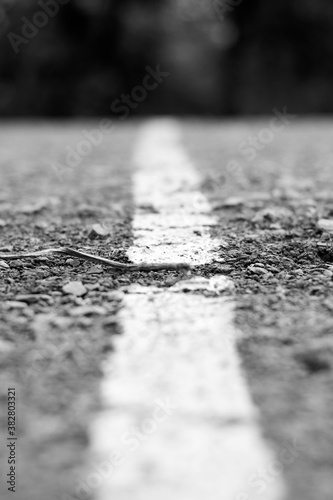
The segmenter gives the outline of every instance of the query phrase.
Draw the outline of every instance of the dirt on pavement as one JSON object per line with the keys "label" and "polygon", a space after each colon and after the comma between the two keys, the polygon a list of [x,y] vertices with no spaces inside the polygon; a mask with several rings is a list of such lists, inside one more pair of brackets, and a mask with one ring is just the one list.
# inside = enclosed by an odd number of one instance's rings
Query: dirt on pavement
{"label": "dirt on pavement", "polygon": [[[203,126],[199,123],[188,128],[186,144],[196,165],[206,176],[202,188],[210,200],[220,223],[214,235],[228,243],[227,250],[221,248],[221,257],[225,258],[226,264],[220,264],[220,271],[229,275],[235,283],[237,304],[236,319],[240,332],[239,349],[255,403],[259,406],[265,435],[271,441],[277,456],[286,445],[296,443],[301,450],[289,466],[282,464],[280,473],[268,464],[266,471],[257,471],[263,485],[273,481],[282,473],[287,478],[290,500],[331,500],[333,488],[333,286],[333,235],[322,229],[321,219],[333,219],[333,162],[330,121],[305,121],[293,124],[282,133],[276,135],[271,143],[258,153],[254,161],[247,163],[237,149],[240,143],[250,136],[255,136],[269,123],[269,119],[255,122],[235,122],[213,123],[205,127],[205,142],[201,141]],[[229,174],[227,165],[230,160],[238,161],[242,165],[235,176]]]}
{"label": "dirt on pavement", "polygon": [[[194,163],[205,179],[201,188],[211,202],[219,224],[212,234],[222,242],[219,262],[196,270],[196,274],[211,275],[218,273],[230,276],[235,283],[237,304],[236,319],[240,334],[239,348],[253,398],[260,409],[264,433],[278,455],[286,444],[298,443],[301,450],[289,466],[284,466],[282,472],[287,479],[290,500],[332,500],[333,403],[332,389],[333,367],[333,266],[332,235],[319,224],[319,220],[333,218],[333,159],[329,121],[296,121],[261,150],[253,162],[245,162],[236,149],[250,134],[256,135],[270,119],[255,122],[184,122],[185,144]],[[59,500],[63,494],[73,495],[84,470],[88,443],[87,427],[93,415],[99,408],[98,387],[103,359],[112,351],[112,336],[121,334],[116,316],[121,304],[120,288],[130,283],[169,286],[184,275],[180,272],[127,273],[114,271],[89,263],[61,257],[50,257],[9,263],[0,269],[1,436],[7,433],[7,387],[17,387],[20,476],[17,500]],[[65,171],[62,183],[50,165],[50,158],[63,162],[67,145],[74,147],[82,138],[81,130],[93,128],[94,124],[41,124],[1,125],[0,253],[28,251],[55,246],[69,246],[126,262],[126,250],[131,244],[131,220],[133,209],[131,194],[131,150],[137,134],[137,123],[124,125],[111,132],[100,146],[75,169]],[[235,160],[242,165],[233,176],[227,169],[229,160]],[[266,471],[261,471],[266,482],[275,481],[269,463]],[[91,234],[93,224],[102,225],[106,234]],[[0,464],[6,464],[6,449],[0,446]],[[73,281],[77,283],[70,294],[64,287]]]}

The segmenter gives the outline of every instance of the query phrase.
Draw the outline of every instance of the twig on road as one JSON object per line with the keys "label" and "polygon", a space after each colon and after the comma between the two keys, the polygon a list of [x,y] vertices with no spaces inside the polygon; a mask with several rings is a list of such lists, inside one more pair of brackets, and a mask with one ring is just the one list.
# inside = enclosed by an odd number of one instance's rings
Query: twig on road
{"label": "twig on road", "polygon": [[169,270],[192,269],[192,265],[185,263],[144,263],[140,264],[126,263],[119,262],[107,259],[103,257],[92,255],[68,248],[52,248],[40,251],[17,254],[0,254],[0,260],[13,260],[31,258],[36,258],[52,254],[56,254],[67,255],[81,259],[105,265],[117,269],[123,269],[129,271],[146,271]]}

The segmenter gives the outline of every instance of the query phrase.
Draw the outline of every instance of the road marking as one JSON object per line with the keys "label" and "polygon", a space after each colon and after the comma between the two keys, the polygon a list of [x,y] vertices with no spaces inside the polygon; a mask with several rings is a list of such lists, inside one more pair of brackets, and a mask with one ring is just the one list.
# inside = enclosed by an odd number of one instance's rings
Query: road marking
{"label": "road marking", "polygon": [[[104,410],[93,423],[91,431],[92,450],[95,461],[94,471],[101,477],[94,495],[97,500],[203,500],[256,500],[264,496],[265,500],[281,500],[284,488],[281,479],[255,481],[257,474],[268,469],[275,459],[261,437],[257,412],[252,403],[240,366],[235,346],[237,333],[233,324],[234,302],[224,292],[233,289],[233,283],[223,275],[208,279],[188,276],[185,280],[168,288],[148,287],[133,285],[124,290],[124,307],[119,316],[124,332],[116,339],[115,352],[105,364],[101,391]],[[163,120],[150,123],[143,130],[135,154],[134,196],[137,207],[133,223],[134,243],[127,255],[135,262],[168,262],[187,261],[193,264],[208,264],[218,256],[217,251],[226,244],[211,238],[210,231],[217,221],[211,216],[209,203],[198,191],[200,179],[180,143],[180,134],[175,122]]]}

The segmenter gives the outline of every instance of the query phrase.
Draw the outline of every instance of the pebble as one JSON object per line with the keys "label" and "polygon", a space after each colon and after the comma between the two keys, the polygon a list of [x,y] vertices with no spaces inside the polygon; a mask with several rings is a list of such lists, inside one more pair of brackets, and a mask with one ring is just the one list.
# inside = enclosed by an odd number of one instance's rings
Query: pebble
{"label": "pebble", "polygon": [[45,256],[42,256],[35,259],[39,262],[49,262],[49,258]]}
{"label": "pebble", "polygon": [[221,202],[217,203],[213,208],[214,211],[219,210],[222,208],[235,208],[239,207],[244,204],[244,199],[239,197],[230,197]]}
{"label": "pebble", "polygon": [[26,308],[28,304],[20,301],[6,301],[5,304],[6,304],[8,308],[13,309],[24,309]]}
{"label": "pebble", "polygon": [[80,265],[81,263],[79,259],[75,259],[69,258],[71,259],[66,259],[65,263],[74,267],[76,267]]}
{"label": "pebble", "polygon": [[61,329],[65,329],[69,328],[72,324],[72,320],[66,317],[58,316],[60,317],[55,316],[49,320],[51,325]]}
{"label": "pebble", "polygon": [[92,267],[87,271],[87,274],[100,274],[104,272],[102,267],[101,265],[97,265]]}
{"label": "pebble", "polygon": [[225,263],[225,259],[224,258],[220,258],[216,257],[218,258],[214,258],[214,263],[223,264]]}
{"label": "pebble", "polygon": [[9,245],[1,247],[0,246],[0,251],[3,252],[12,252],[13,250],[13,246]]}
{"label": "pebble", "polygon": [[280,223],[272,223],[271,225],[270,223],[269,229],[274,230],[280,230],[278,231],[282,230],[282,227]]}
{"label": "pebble", "polygon": [[37,295],[30,294],[24,295],[23,294],[15,297],[15,301],[22,302],[26,302],[24,303],[30,304],[38,302],[38,301],[40,297]]}
{"label": "pebble", "polygon": [[74,317],[83,316],[99,315],[102,316],[107,315],[108,312],[107,309],[101,306],[80,306],[73,309],[69,312],[70,316]]}
{"label": "pebble", "polygon": [[78,326],[80,326],[84,328],[88,328],[92,326],[93,324],[93,320],[89,318],[85,317],[80,317],[77,322]]}
{"label": "pebble", "polygon": [[10,268],[10,267],[5,261],[1,260],[0,261],[0,267],[6,269]]}
{"label": "pebble", "polygon": [[35,273],[30,271],[24,271],[21,276],[27,278],[31,277],[31,278],[35,277]]}
{"label": "pebble", "polygon": [[93,284],[87,284],[85,285],[87,289],[91,291],[98,290],[100,289],[100,285],[99,283],[95,283]]}
{"label": "pebble", "polygon": [[[132,281],[128,278],[124,278],[126,277],[122,278],[118,278],[119,283],[122,284],[130,284],[131,282]],[[155,283],[152,282],[151,283],[154,287]]]}
{"label": "pebble", "polygon": [[259,239],[260,237],[260,235],[258,234],[249,234],[244,237],[245,241],[254,241]]}
{"label": "pebble", "polygon": [[317,223],[318,228],[328,232],[333,233],[333,219],[319,219]]}
{"label": "pebble", "polygon": [[265,268],[257,266],[252,265],[247,268],[250,272],[257,274],[261,274],[266,275],[268,272]]}
{"label": "pebble", "polygon": [[0,227],[4,227],[6,225],[6,221],[2,219],[0,219]]}
{"label": "pebble", "polygon": [[110,233],[109,230],[100,224],[97,224],[93,225],[90,232],[88,236],[90,240],[91,239],[101,238],[103,239],[107,237]]}
{"label": "pebble", "polygon": [[49,225],[48,222],[44,221],[40,221],[35,223],[35,227],[39,229],[44,229],[48,228]]}
{"label": "pebble", "polygon": [[19,260],[15,260],[17,261],[13,261],[11,265],[12,268],[21,268],[26,266]]}
{"label": "pebble", "polygon": [[280,272],[279,269],[273,266],[269,265],[266,266],[266,267],[270,272],[274,273],[278,273]]}
{"label": "pebble", "polygon": [[113,327],[113,326],[118,324],[119,321],[118,320],[116,316],[111,316],[103,322],[103,327]]}
{"label": "pebble", "polygon": [[79,297],[84,295],[88,292],[87,291],[86,287],[79,281],[73,281],[62,287],[63,292],[66,294],[71,294]]}
{"label": "pebble", "polygon": [[107,297],[109,301],[113,301],[120,302],[124,299],[124,293],[119,291],[111,291],[107,293]]}
{"label": "pebble", "polygon": [[37,200],[36,202],[29,204],[23,205],[19,207],[18,207],[17,211],[24,214],[34,214],[39,212],[43,209],[47,207],[47,203],[46,200]]}

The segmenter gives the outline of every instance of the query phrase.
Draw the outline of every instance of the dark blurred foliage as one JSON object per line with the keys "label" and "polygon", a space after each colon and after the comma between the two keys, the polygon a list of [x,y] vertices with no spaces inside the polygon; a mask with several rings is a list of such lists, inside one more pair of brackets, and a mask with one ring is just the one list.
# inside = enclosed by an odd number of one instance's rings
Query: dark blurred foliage
{"label": "dark blurred foliage", "polygon": [[333,112],[333,98],[330,91],[333,83],[333,4],[332,0],[86,0],[68,0],[67,5],[59,5],[59,12],[54,17],[50,16],[46,25],[38,29],[38,33],[26,42],[20,44],[16,54],[8,37],[9,32],[22,36],[23,16],[32,21],[36,12],[42,11],[40,3],[67,1],[61,0],[0,0],[0,113],[4,116],[58,116],[109,115],[111,103],[143,81],[148,66],[170,72],[170,76],[155,90],[149,92],[147,98],[132,112],[136,114],[159,113],[231,114],[250,113],[270,113],[273,107],[287,106],[290,112]]}

